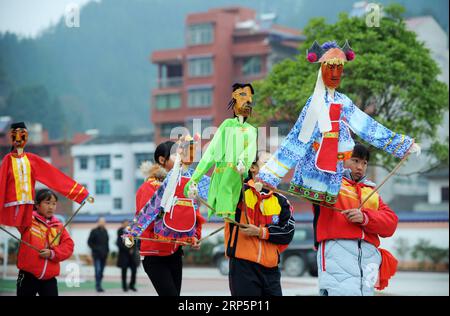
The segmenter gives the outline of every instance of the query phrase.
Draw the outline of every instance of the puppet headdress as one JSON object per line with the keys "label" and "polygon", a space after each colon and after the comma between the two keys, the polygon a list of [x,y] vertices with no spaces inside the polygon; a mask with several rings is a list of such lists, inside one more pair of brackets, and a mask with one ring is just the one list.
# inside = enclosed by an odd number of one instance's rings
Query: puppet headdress
{"label": "puppet headdress", "polygon": [[319,63],[326,62],[332,59],[338,59],[347,62],[351,61],[355,58],[355,54],[353,50],[350,46],[347,39],[341,48],[335,41],[325,42],[321,47],[316,40],[312,45],[307,51],[307,60],[311,63]]}

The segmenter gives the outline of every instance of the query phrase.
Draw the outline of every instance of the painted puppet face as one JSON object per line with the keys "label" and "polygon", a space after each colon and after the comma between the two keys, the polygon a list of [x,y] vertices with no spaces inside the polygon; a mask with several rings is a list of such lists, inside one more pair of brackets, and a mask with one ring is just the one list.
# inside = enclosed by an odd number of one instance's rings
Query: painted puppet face
{"label": "painted puppet face", "polygon": [[186,165],[191,165],[194,161],[194,155],[195,147],[193,141],[191,142],[189,142],[183,146],[181,156],[182,163]]}
{"label": "painted puppet face", "polygon": [[330,88],[331,89],[335,89],[339,86],[341,79],[342,74],[344,67],[343,63],[337,62],[323,62],[321,68],[323,81],[326,87]]}
{"label": "painted puppet face", "polygon": [[196,144],[200,139],[200,136],[196,134],[193,139],[191,136],[187,136],[181,139],[180,142],[179,149],[178,149],[181,156],[181,160],[184,165],[191,165],[194,161],[195,158]]}
{"label": "painted puppet face", "polygon": [[27,129],[21,128],[11,129],[11,142],[14,149],[23,149],[25,146],[28,140],[28,133]]}
{"label": "painted puppet face", "polygon": [[243,88],[239,88],[232,93],[232,96],[235,101],[234,108],[234,112],[236,116],[250,117],[252,110],[252,101],[253,95],[250,87],[247,86]]}

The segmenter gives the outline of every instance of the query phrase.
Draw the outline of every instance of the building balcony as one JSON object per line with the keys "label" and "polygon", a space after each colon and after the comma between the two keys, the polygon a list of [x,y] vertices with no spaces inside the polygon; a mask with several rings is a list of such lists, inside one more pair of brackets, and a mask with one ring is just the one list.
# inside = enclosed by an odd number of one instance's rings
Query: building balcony
{"label": "building balcony", "polygon": [[166,78],[162,78],[158,79],[157,84],[158,89],[171,88],[177,87],[181,87],[183,84],[183,77],[170,77]]}

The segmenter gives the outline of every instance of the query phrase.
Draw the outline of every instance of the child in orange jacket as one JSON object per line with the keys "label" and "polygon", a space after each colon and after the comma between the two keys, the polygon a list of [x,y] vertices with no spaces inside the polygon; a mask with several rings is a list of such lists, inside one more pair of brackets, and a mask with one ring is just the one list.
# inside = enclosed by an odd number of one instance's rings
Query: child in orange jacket
{"label": "child in orange jacket", "polygon": [[[33,213],[32,222],[31,226],[18,228],[21,234],[22,240],[41,250],[39,252],[25,244],[21,244],[19,250],[17,264],[19,271],[17,282],[17,296],[46,296],[57,296],[58,292],[56,276],[60,275],[60,262],[70,258],[73,252],[74,247],[74,243],[69,234],[62,224],[54,215],[58,199],[54,192],[48,189],[42,189],[36,194],[35,209]],[[57,236],[62,231],[58,238]]]}

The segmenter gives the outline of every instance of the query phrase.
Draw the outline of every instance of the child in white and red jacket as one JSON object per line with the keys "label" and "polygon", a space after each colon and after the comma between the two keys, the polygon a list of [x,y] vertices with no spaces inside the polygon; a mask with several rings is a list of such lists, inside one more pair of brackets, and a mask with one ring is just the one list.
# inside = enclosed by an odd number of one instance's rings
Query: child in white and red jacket
{"label": "child in white and red jacket", "polygon": [[335,206],[344,211],[340,212],[323,205],[314,205],[314,217],[315,239],[318,250],[317,260],[319,269],[318,273],[319,281],[319,294],[325,296],[373,296],[375,288],[381,290],[388,285],[389,278],[395,274],[397,266],[397,261],[387,250],[380,248],[380,238],[392,237],[397,227],[398,217],[381,198],[378,193],[374,193],[361,208],[360,204],[374,191],[375,184],[367,179],[365,175],[370,157],[370,152],[365,146],[358,144],[354,147],[351,159],[345,162],[346,169],[343,175],[342,185]]}
{"label": "child in white and red jacket", "polygon": [[[30,244],[41,251],[39,252],[25,244],[21,244],[19,249],[17,265],[19,272],[17,283],[17,296],[46,296],[57,296],[58,292],[56,276],[60,275],[60,262],[70,258],[74,249],[74,243],[69,234],[62,224],[54,215],[58,199],[56,195],[51,190],[43,189],[36,194],[35,209],[33,213],[32,222],[31,226],[18,228],[21,234],[22,240]],[[56,240],[53,242],[54,238],[62,231]]]}

